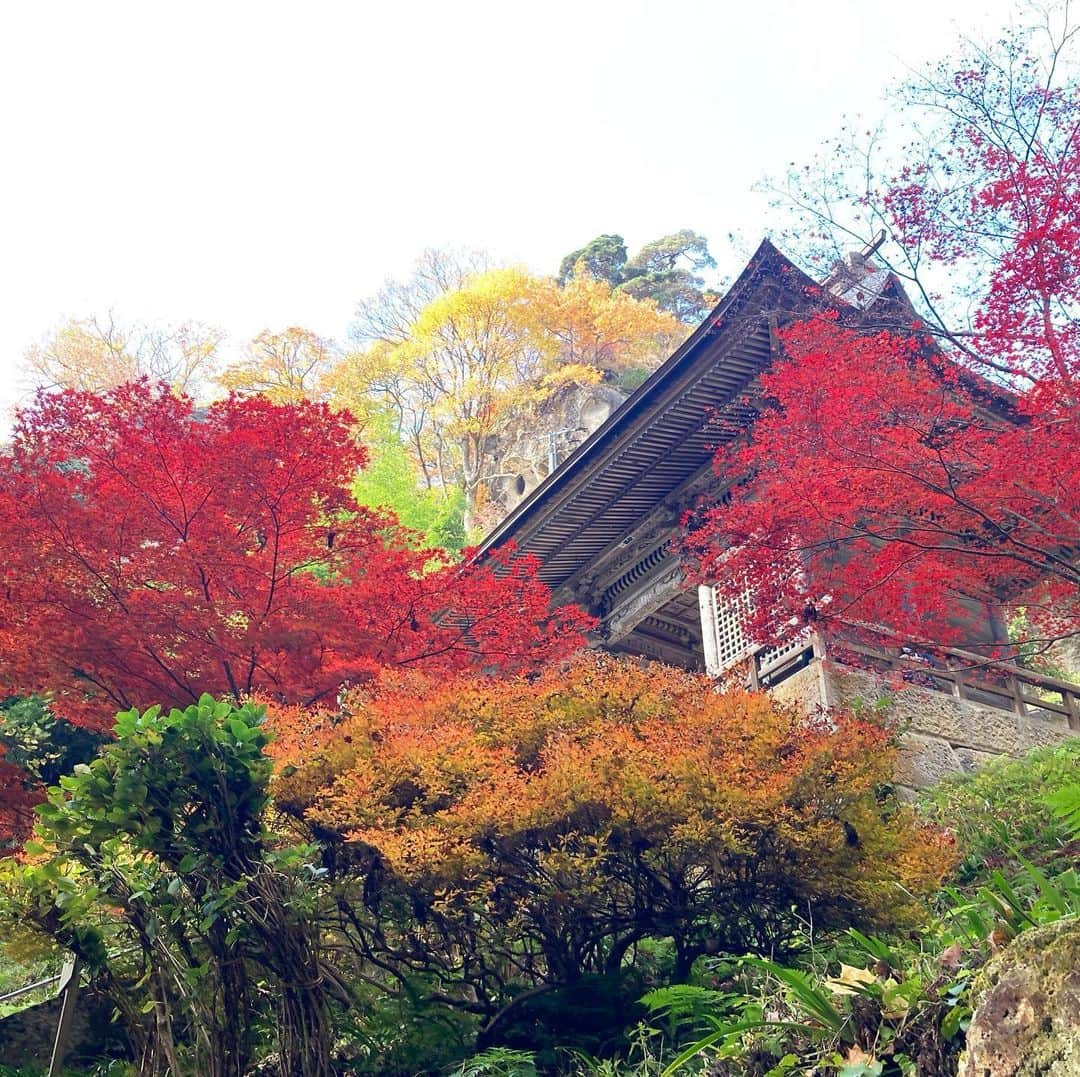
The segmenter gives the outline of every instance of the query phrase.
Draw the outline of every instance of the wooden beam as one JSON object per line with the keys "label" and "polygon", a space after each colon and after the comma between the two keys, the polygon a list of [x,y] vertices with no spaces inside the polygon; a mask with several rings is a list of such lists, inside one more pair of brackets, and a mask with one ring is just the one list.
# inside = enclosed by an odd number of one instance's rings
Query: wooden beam
{"label": "wooden beam", "polygon": [[[740,308],[725,319],[723,327],[702,336],[700,353],[677,374],[674,368],[683,364],[670,361],[660,369],[671,374],[655,383],[649,400],[635,394],[568,459],[549,480],[542,484],[489,535],[480,548],[480,555],[511,536],[525,550],[537,534],[558,527],[564,514],[571,510],[579,495],[600,475],[610,474],[618,460],[633,450],[636,443],[664,418],[677,415],[682,401],[701,392],[701,385],[724,370],[726,385],[716,403],[721,404],[738,397],[771,360],[765,313],[774,308],[781,290],[776,281],[765,280],[762,287],[740,301]],[[590,515],[565,527],[576,536],[596,522],[626,493],[629,476],[620,489],[590,510]]]}
{"label": "wooden beam", "polygon": [[629,634],[649,615],[654,613],[681,592],[684,576],[681,565],[676,562],[673,566],[669,566],[659,575],[648,581],[621,601],[603,618],[600,628],[602,637],[609,643],[617,642]]}
{"label": "wooden beam", "polygon": [[587,607],[593,604],[623,571],[650,554],[662,543],[670,541],[685,511],[692,506],[695,499],[715,484],[715,493],[718,498],[729,488],[715,477],[711,457],[671,492],[629,532],[614,539],[587,564],[580,568],[553,592],[553,604],[575,601]]}
{"label": "wooden beam", "polygon": [[701,670],[703,666],[700,654],[695,650],[676,647],[665,641],[635,632],[618,643],[606,648],[615,654],[633,655],[689,669]]}

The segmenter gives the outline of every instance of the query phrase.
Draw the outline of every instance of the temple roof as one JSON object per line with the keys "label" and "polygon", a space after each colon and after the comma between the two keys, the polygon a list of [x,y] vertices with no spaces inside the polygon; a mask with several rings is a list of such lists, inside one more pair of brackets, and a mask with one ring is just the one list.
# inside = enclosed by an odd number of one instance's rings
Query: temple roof
{"label": "temple roof", "polygon": [[[816,285],[766,240],[762,242],[742,273],[702,324],[615,412],[485,538],[478,556],[509,541],[541,560],[540,576],[552,589],[556,602],[577,601],[603,620],[601,637],[631,650],[641,650],[624,639],[633,616],[655,620],[658,613],[671,613],[665,637],[692,646],[696,620],[696,597],[670,593],[662,611],[651,598],[640,600],[644,590],[681,575],[670,541],[682,514],[706,489],[715,496],[721,492],[710,463],[717,445],[738,435],[755,414],[753,381],[774,355],[776,328],[809,308]],[[674,660],[679,656],[661,648],[654,656]],[[629,621],[615,623],[629,609]]]}

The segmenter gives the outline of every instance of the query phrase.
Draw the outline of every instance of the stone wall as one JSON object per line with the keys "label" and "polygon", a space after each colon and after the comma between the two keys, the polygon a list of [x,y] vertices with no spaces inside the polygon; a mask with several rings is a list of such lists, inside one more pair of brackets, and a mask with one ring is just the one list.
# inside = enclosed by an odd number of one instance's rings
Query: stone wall
{"label": "stone wall", "polygon": [[1046,712],[1036,712],[1024,716],[913,685],[897,690],[891,689],[883,677],[830,662],[815,661],[771,690],[775,698],[810,709],[816,706],[868,708],[903,730],[897,779],[902,786],[921,789],[953,773],[971,771],[997,756],[1021,756],[1033,748],[1053,745],[1078,734],[1070,730],[1065,717]]}

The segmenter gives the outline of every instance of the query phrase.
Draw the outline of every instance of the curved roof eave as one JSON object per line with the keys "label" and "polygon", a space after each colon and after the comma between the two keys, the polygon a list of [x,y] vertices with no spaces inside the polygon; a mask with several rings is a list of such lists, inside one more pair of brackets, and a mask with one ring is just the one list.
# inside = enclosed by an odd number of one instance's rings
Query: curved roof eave
{"label": "curved roof eave", "polygon": [[[713,362],[707,354],[727,323],[728,316],[741,308],[760,287],[765,275],[775,282],[784,281],[788,296],[805,295],[806,289],[820,287],[783,255],[768,239],[764,238],[739,276],[715,307],[683,344],[634,391],[617,410],[485,537],[475,553],[476,559],[516,537],[538,516],[542,516],[545,507],[582,473],[595,464],[603,449],[625,435],[639,414],[651,407],[701,361]],[[759,312],[763,318],[768,311]]]}

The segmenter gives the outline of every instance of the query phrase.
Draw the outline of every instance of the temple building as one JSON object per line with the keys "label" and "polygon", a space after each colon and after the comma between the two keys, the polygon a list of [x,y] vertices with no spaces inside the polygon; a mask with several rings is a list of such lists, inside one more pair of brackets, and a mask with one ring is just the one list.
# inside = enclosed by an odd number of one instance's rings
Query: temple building
{"label": "temple building", "polygon": [[[942,652],[932,666],[899,650],[844,646],[849,665],[827,660],[828,642],[811,633],[796,634],[784,648],[757,648],[743,635],[737,610],[724,607],[710,587],[688,588],[674,542],[684,516],[705,493],[713,502],[726,492],[712,465],[716,447],[739,436],[756,415],[758,376],[778,353],[777,329],[808,312],[817,294],[878,315],[910,307],[897,281],[871,263],[872,248],[852,256],[821,283],[809,278],[765,240],[718,305],[683,345],[494,528],[481,546],[481,554],[511,541],[541,561],[540,577],[552,588],[554,604],[576,602],[598,619],[593,644],[614,653],[635,655],[717,675],[735,675],[809,707],[886,696],[884,673],[903,676],[912,686],[889,696],[895,717],[907,726],[901,782],[921,786],[951,771],[968,769],[994,755],[1017,753],[1080,731],[1080,687],[1009,666],[994,665],[961,651]],[[1001,628],[987,622],[980,643],[993,638]]]}

